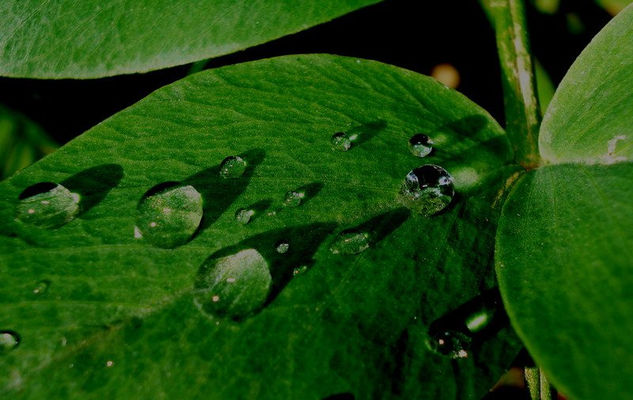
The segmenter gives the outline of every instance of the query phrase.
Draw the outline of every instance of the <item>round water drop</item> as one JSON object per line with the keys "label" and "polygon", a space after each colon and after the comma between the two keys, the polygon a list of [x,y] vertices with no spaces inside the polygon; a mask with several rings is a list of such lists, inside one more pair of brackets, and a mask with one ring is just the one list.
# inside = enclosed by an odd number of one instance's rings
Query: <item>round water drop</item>
{"label": "round water drop", "polygon": [[471,338],[460,332],[452,330],[443,330],[429,336],[427,343],[429,349],[440,355],[447,356],[453,359],[466,358],[469,356],[469,350],[471,342]]}
{"label": "round water drop", "polygon": [[46,292],[51,282],[48,280],[40,280],[35,286],[32,291],[34,295],[40,295]]}
{"label": "round water drop", "polygon": [[263,305],[267,298],[272,285],[272,278],[266,261],[256,249],[245,249],[224,257],[214,257],[205,261],[199,271],[194,286],[194,302],[199,309],[206,314],[217,317],[226,317],[234,319],[241,319],[256,311]]}
{"label": "round water drop", "polygon": [[275,244],[275,248],[278,254],[283,254],[287,253],[290,247],[290,245],[288,241],[284,240],[280,240]]}
{"label": "round water drop", "polygon": [[446,170],[439,166],[433,165],[424,165],[409,172],[406,177],[401,191],[405,201],[410,208],[425,216],[431,216],[438,213],[446,208],[451,202],[454,196],[453,178]]}
{"label": "round water drop", "polygon": [[222,161],[220,165],[220,175],[224,178],[238,178],[242,176],[246,170],[247,164],[245,160],[238,156],[229,156]]}
{"label": "round water drop", "polygon": [[238,209],[235,214],[235,217],[238,222],[245,225],[249,223],[250,222],[252,217],[255,213],[255,211],[250,209],[245,209],[241,208],[243,209]]}
{"label": "round water drop", "polygon": [[20,337],[16,332],[12,331],[5,330],[0,332],[0,354],[7,352],[14,349],[19,345],[20,341]]}
{"label": "round water drop", "polygon": [[338,132],[333,134],[331,138],[331,143],[332,147],[336,150],[342,151],[346,151],[350,149],[352,145],[352,142],[350,138],[346,133],[342,132]]}
{"label": "round water drop", "polygon": [[340,254],[349,255],[358,254],[366,250],[370,245],[370,241],[371,237],[369,233],[351,230],[347,231],[344,231],[340,233],[330,247],[330,251],[334,254]]}
{"label": "round water drop", "polygon": [[135,231],[135,237],[144,239],[156,246],[164,248],[172,248],[187,242],[196,231],[201,221],[203,213],[203,200],[199,192],[193,186],[168,183],[159,185],[147,192],[139,203]]}
{"label": "round water drop", "polygon": [[47,182],[43,182],[32,186],[23,191],[19,197],[20,201],[17,207],[16,213],[17,219],[25,223],[46,228],[57,228],[71,221],[79,211],[79,206],[80,196],[76,193],[71,192],[63,186],[55,183]]}
{"label": "round water drop", "polygon": [[424,157],[430,154],[432,150],[433,141],[427,135],[423,134],[416,134],[409,139],[408,146],[412,154],[418,157]]}
{"label": "round water drop", "polygon": [[300,205],[305,197],[305,193],[304,192],[296,191],[289,191],[285,194],[284,201],[284,206],[289,207],[296,207]]}
{"label": "round water drop", "polygon": [[295,267],[293,270],[293,276],[294,276],[305,273],[308,269],[308,266],[306,265],[302,265],[298,267]]}

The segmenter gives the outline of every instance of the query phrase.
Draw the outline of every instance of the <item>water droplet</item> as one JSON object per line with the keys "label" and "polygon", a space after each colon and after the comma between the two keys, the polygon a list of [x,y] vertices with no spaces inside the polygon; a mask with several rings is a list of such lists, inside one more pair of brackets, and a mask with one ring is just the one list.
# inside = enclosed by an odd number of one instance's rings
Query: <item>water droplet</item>
{"label": "water droplet", "polygon": [[199,192],[192,186],[173,183],[165,183],[157,186],[146,193],[141,200],[138,206],[137,224],[135,228],[135,238],[142,238],[159,247],[172,248],[187,242],[195,232],[200,224],[203,213],[203,200]]}
{"label": "water droplet", "polygon": [[235,214],[235,217],[238,222],[245,225],[249,223],[250,222],[252,217],[255,213],[255,211],[251,209],[245,209],[241,208],[243,209],[238,209]]}
{"label": "water droplet", "polygon": [[416,134],[409,139],[408,146],[412,154],[418,157],[424,157],[430,154],[432,150],[433,141],[427,135],[423,134]]}
{"label": "water droplet", "polygon": [[308,266],[306,265],[302,265],[298,267],[295,267],[293,270],[293,276],[295,276],[304,273],[308,270]]}
{"label": "water droplet", "polygon": [[19,345],[20,341],[20,337],[16,332],[12,331],[5,330],[0,332],[0,354],[7,352],[14,349]]}
{"label": "water droplet", "polygon": [[338,132],[333,134],[331,138],[331,143],[332,147],[336,150],[342,151],[346,151],[350,149],[352,145],[352,142],[350,138],[346,133],[342,132]]}
{"label": "water droplet", "polygon": [[406,177],[401,192],[410,208],[425,216],[431,216],[438,213],[446,208],[451,202],[455,194],[453,183],[453,179],[449,173],[440,166],[432,165],[424,165],[409,172]]}
{"label": "water droplet", "polygon": [[285,195],[284,202],[284,206],[289,207],[295,207],[299,206],[302,202],[305,196],[305,193],[301,191],[288,191]]}
{"label": "water droplet", "polygon": [[333,254],[342,254],[346,255],[359,254],[369,248],[370,244],[371,235],[366,232],[352,230],[348,230],[340,233],[332,244],[330,249]]}
{"label": "water droplet", "polygon": [[19,197],[20,201],[17,207],[16,213],[19,220],[25,223],[46,228],[57,228],[71,221],[79,211],[79,206],[80,196],[76,193],[71,192],[63,186],[55,183],[47,182],[43,182],[32,186],[24,190]]}
{"label": "water droplet", "polygon": [[245,160],[238,156],[229,156],[222,161],[220,165],[220,175],[224,178],[238,178],[242,176],[246,170],[247,164]]}
{"label": "water droplet", "polygon": [[199,309],[209,315],[219,317],[227,317],[235,319],[242,319],[258,309],[263,305],[267,298],[272,285],[272,278],[266,261],[258,251],[251,248],[223,257],[216,257],[206,260],[203,264],[199,272],[194,285],[194,302]]}
{"label": "water droplet", "polygon": [[48,280],[40,280],[35,286],[33,290],[33,294],[39,295],[45,293],[50,285],[51,282]]}
{"label": "water droplet", "polygon": [[450,357],[454,359],[467,358],[469,354],[468,352],[472,339],[464,334],[453,330],[442,330],[430,335],[427,344],[430,349],[438,354]]}
{"label": "water droplet", "polygon": [[289,241],[281,240],[275,244],[275,248],[278,254],[283,254],[287,253],[290,247]]}
{"label": "water droplet", "polygon": [[483,309],[475,312],[468,316],[465,321],[466,326],[470,331],[474,333],[482,330],[488,326],[493,317],[494,311],[495,310]]}
{"label": "water droplet", "polygon": [[114,364],[115,363],[111,360],[106,361],[106,364],[105,364],[107,368],[112,367]]}

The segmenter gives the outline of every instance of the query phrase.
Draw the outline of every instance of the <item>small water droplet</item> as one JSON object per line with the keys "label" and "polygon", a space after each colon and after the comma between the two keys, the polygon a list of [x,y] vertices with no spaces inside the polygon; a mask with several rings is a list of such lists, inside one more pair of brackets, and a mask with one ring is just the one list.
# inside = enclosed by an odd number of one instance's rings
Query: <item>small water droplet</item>
{"label": "small water droplet", "polygon": [[369,248],[370,244],[371,235],[366,232],[352,230],[348,230],[340,233],[330,247],[330,251],[334,254],[342,254],[346,255],[359,254]]}
{"label": "small water droplet", "polygon": [[40,280],[35,286],[33,290],[33,294],[40,295],[44,293],[48,290],[49,287],[51,282],[48,280]]}
{"label": "small water droplet", "polygon": [[342,132],[338,132],[333,134],[331,138],[331,143],[332,147],[336,150],[342,151],[346,151],[350,149],[352,145],[352,141],[346,133]]}
{"label": "small water droplet", "polygon": [[301,265],[303,266],[295,267],[293,270],[293,276],[294,276],[305,273],[308,269],[308,266],[306,265]]}
{"label": "small water droplet", "polygon": [[235,217],[238,222],[245,225],[249,223],[250,222],[252,217],[255,213],[255,211],[250,209],[246,209],[242,208],[243,209],[238,209],[235,214]]}
{"label": "small water droplet", "polygon": [[19,345],[20,341],[20,336],[14,331],[5,330],[0,332],[0,354],[7,352],[14,349]]}
{"label": "small water droplet", "polygon": [[111,360],[107,360],[109,361],[106,361],[106,367],[108,368],[113,366],[114,364],[115,363]]}
{"label": "small water droplet", "polygon": [[48,182],[44,182],[32,186],[24,190],[19,197],[20,201],[17,206],[16,213],[17,219],[25,223],[46,228],[57,228],[71,221],[79,211],[79,206],[80,196],[76,193],[71,192],[63,186],[55,183]]}
{"label": "small water droplet", "polygon": [[419,133],[414,135],[409,139],[408,146],[412,154],[418,157],[424,157],[430,154],[432,150],[433,141],[427,135]]}
{"label": "small water droplet", "polygon": [[275,248],[278,254],[283,254],[287,253],[290,247],[289,241],[281,240],[275,244]]}
{"label": "small water droplet", "polygon": [[288,191],[285,195],[284,202],[284,206],[289,207],[296,207],[300,205],[305,197],[305,193],[300,191]]}
{"label": "small water droplet", "polygon": [[429,349],[441,355],[447,356],[454,359],[465,358],[469,357],[469,349],[472,339],[464,334],[453,330],[443,330],[431,334],[427,342]]}
{"label": "small water droplet", "polygon": [[141,200],[138,206],[137,223],[134,234],[135,238],[142,238],[159,247],[172,248],[187,242],[195,232],[200,224],[203,213],[203,200],[199,192],[193,186],[168,183],[159,185],[146,193]]}
{"label": "small water droplet", "polygon": [[242,176],[246,170],[247,164],[245,160],[238,156],[229,156],[222,161],[220,165],[220,175],[224,178],[238,178]]}
{"label": "small water droplet", "polygon": [[475,333],[484,329],[490,322],[493,316],[494,310],[484,309],[475,312],[468,316],[465,321],[466,326],[471,332]]}
{"label": "small water droplet", "polygon": [[194,302],[199,309],[206,314],[218,317],[226,317],[236,319],[242,319],[261,307],[267,298],[272,285],[272,278],[266,261],[258,251],[252,248],[239,251],[228,256],[211,258],[205,261],[199,271],[194,286]]}
{"label": "small water droplet", "polygon": [[453,178],[446,170],[439,166],[433,165],[425,165],[408,172],[401,190],[405,201],[410,208],[425,216],[431,216],[436,214],[445,209],[451,202],[454,196]]}

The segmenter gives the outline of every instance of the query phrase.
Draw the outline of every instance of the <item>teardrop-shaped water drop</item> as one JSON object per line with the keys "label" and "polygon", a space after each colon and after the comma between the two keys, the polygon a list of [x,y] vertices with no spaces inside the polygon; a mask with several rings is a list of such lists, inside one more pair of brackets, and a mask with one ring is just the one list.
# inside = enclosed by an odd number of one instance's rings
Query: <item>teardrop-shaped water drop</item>
{"label": "teardrop-shaped water drop", "polygon": [[427,343],[429,349],[440,355],[447,356],[454,359],[465,358],[469,357],[469,350],[472,339],[466,335],[458,331],[452,330],[441,330],[430,334]]}
{"label": "teardrop-shaped water drop", "polygon": [[46,228],[57,228],[69,222],[75,217],[79,210],[79,206],[80,196],[76,193],[71,192],[63,186],[55,183],[48,182],[44,182],[32,186],[23,191],[19,197],[20,201],[17,207],[16,213],[17,219],[25,223]]}
{"label": "teardrop-shaped water drop", "polygon": [[14,331],[5,330],[0,332],[0,354],[5,353],[14,349],[19,345],[20,341],[20,336]]}
{"label": "teardrop-shaped water drop", "polygon": [[232,178],[238,178],[242,176],[246,170],[247,164],[245,160],[238,156],[229,156],[224,159],[221,163],[219,172],[222,177],[227,179]]}
{"label": "teardrop-shaped water drop", "polygon": [[289,207],[296,207],[300,205],[305,197],[305,193],[301,191],[289,191],[285,194],[284,201],[284,206]]}
{"label": "teardrop-shaped water drop", "polygon": [[160,184],[146,193],[141,200],[138,206],[137,224],[135,228],[135,237],[144,239],[156,246],[164,248],[172,248],[187,242],[197,230],[203,216],[203,200],[199,192],[192,185],[181,185],[174,183]]}
{"label": "teardrop-shaped water drop", "polygon": [[333,149],[340,151],[346,151],[350,149],[352,145],[352,142],[350,138],[346,133],[342,132],[338,132],[333,134],[330,141]]}
{"label": "teardrop-shaped water drop", "polygon": [[409,139],[408,146],[412,154],[418,157],[424,157],[428,155],[432,152],[433,148],[432,149],[433,141],[427,135],[419,133],[414,135]]}
{"label": "teardrop-shaped water drop", "polygon": [[275,245],[275,249],[279,254],[283,254],[287,253],[290,247],[290,245],[288,241],[284,240],[279,240]]}
{"label": "teardrop-shaped water drop", "polygon": [[51,282],[48,280],[40,280],[35,286],[32,291],[34,295],[39,295],[43,294],[47,291],[49,287]]}
{"label": "teardrop-shaped water drop", "polygon": [[255,213],[255,211],[251,209],[247,209],[241,208],[236,211],[235,216],[236,220],[240,223],[244,225],[248,224]]}
{"label": "teardrop-shaped water drop", "polygon": [[367,232],[351,230],[347,230],[340,233],[330,247],[330,251],[334,254],[340,254],[349,255],[358,254],[369,248],[371,239],[371,235]]}
{"label": "teardrop-shaped water drop", "polygon": [[425,216],[431,216],[440,212],[450,205],[455,193],[453,183],[453,179],[449,173],[441,167],[436,165],[424,165],[409,172],[406,177],[401,191],[406,204],[413,210]]}
{"label": "teardrop-shaped water drop", "polygon": [[242,319],[260,308],[266,300],[272,285],[272,279],[267,262],[257,250],[250,248],[222,257],[216,257],[206,260],[200,269],[194,285],[194,302],[201,311],[211,316],[238,319]]}

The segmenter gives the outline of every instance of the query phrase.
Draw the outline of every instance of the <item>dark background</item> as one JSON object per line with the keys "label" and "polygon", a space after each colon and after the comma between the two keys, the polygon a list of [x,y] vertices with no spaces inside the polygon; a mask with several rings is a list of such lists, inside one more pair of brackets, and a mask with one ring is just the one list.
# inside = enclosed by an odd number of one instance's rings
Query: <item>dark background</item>
{"label": "dark background", "polygon": [[[441,63],[449,63],[456,67],[461,77],[461,83],[457,89],[489,111],[500,123],[504,123],[501,85],[494,35],[477,0],[426,1],[422,0],[388,0],[383,3],[363,9],[312,29],[230,55],[211,60],[205,68],[211,68],[263,58],[296,53],[328,53],[372,59],[429,74],[434,66]],[[191,64],[153,72],[93,80],[59,80],[53,81],[0,78],[0,103],[24,114],[42,126],[51,137],[62,144],[120,110],[134,103],[160,87],[186,76]],[[528,0],[528,20],[533,52],[557,84],[577,55],[611,17],[592,0],[562,0],[560,10],[554,15],[539,13]],[[581,32],[570,33],[568,20],[570,15],[578,16],[584,27]]]}

